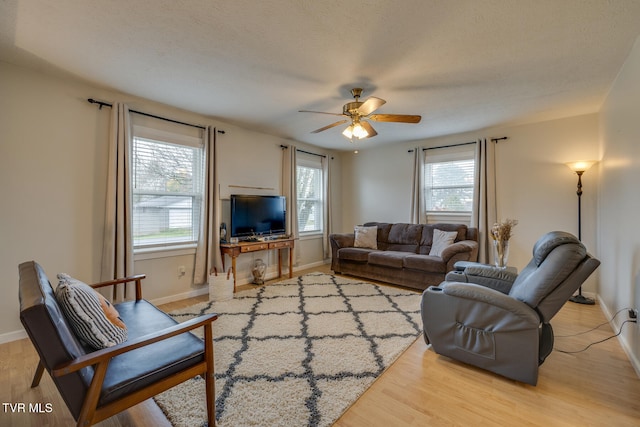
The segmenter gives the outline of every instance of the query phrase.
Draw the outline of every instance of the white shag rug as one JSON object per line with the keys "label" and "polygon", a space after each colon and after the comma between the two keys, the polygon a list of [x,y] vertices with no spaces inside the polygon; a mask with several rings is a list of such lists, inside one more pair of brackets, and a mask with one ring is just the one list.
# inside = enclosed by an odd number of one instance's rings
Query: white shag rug
{"label": "white shag rug", "polygon": [[[421,333],[420,306],[421,293],[320,273],[314,273],[236,293],[233,300],[202,303],[169,313],[180,322],[205,313],[218,312],[219,318],[213,323],[217,426],[222,427],[267,426],[330,426],[416,338]],[[204,379],[197,377],[157,396],[155,400],[175,427],[206,426]]]}

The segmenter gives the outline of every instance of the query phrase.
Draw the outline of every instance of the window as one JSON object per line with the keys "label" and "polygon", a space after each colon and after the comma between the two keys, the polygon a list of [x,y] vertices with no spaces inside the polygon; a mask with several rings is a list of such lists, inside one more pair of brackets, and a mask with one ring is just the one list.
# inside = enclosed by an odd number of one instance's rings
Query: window
{"label": "window", "polygon": [[428,151],[425,159],[424,180],[425,201],[427,216],[442,216],[460,214],[470,217],[473,206],[475,172],[474,145],[466,145],[439,149],[432,153]]}
{"label": "window", "polygon": [[133,231],[134,249],[158,248],[197,243],[198,237],[204,185],[203,170],[203,148],[201,139],[135,126],[132,151],[133,223]]}
{"label": "window", "polygon": [[298,231],[301,233],[321,233],[323,230],[323,171],[320,157],[307,155],[300,153],[297,160],[297,203]]}

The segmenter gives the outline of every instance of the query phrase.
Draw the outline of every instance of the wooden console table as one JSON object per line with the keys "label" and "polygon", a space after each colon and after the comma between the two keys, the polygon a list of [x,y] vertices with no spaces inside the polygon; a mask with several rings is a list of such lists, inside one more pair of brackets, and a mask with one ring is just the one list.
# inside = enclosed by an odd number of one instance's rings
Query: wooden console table
{"label": "wooden console table", "polygon": [[285,248],[289,250],[289,278],[292,278],[292,266],[294,243],[295,239],[278,239],[263,241],[240,242],[235,244],[227,243],[221,243],[220,248],[222,259],[223,272],[225,269],[225,254],[230,256],[232,261],[232,270],[234,278],[234,294],[236,291],[236,259],[240,254],[258,251],[277,249],[278,251],[278,277],[282,277],[282,266],[281,251]]}

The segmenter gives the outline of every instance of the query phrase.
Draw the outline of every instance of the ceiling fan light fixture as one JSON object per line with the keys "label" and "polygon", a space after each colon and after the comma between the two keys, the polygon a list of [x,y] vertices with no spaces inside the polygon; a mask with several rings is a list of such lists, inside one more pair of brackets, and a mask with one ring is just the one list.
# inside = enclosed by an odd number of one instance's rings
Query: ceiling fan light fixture
{"label": "ceiling fan light fixture", "polygon": [[352,142],[354,138],[359,139],[375,137],[378,133],[371,125],[369,121],[380,122],[411,123],[419,123],[422,117],[418,115],[392,114],[371,114],[381,106],[385,104],[385,100],[375,97],[370,97],[363,102],[359,100],[362,93],[362,88],[354,88],[351,92],[355,101],[347,103],[343,106],[342,114],[307,110],[298,110],[304,112],[326,114],[346,117],[346,118],[310,132],[315,134],[335,127],[345,123],[351,122],[342,134]]}
{"label": "ceiling fan light fixture", "polygon": [[351,140],[354,138],[361,139],[365,138],[369,136],[369,134],[365,128],[359,122],[355,122],[348,126],[342,133],[345,137]]}
{"label": "ceiling fan light fixture", "polygon": [[342,133],[346,138],[351,139],[353,138],[353,131],[354,125],[352,124],[353,125],[349,125]]}
{"label": "ceiling fan light fixture", "polygon": [[352,132],[355,137],[359,139],[365,138],[369,135],[366,129],[365,129],[359,122],[355,124],[354,123]]}

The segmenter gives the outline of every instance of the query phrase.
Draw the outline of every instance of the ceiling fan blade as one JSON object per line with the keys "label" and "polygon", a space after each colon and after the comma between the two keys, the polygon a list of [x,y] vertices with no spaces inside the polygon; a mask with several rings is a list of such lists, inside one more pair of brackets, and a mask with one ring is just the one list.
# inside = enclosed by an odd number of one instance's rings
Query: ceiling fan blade
{"label": "ceiling fan blade", "polygon": [[374,121],[383,122],[389,122],[410,123],[418,123],[422,120],[420,115],[412,115],[390,114],[375,114],[368,117],[367,118]]}
{"label": "ceiling fan blade", "polygon": [[318,111],[304,110],[300,110],[297,112],[311,113],[315,113],[331,115],[339,116],[343,116],[343,114],[339,113],[322,112]]}
{"label": "ceiling fan blade", "polygon": [[368,135],[366,138],[370,138],[375,136],[378,134],[377,133],[373,127],[372,128],[371,124],[366,121],[360,121],[361,126],[367,131]]}
{"label": "ceiling fan blade", "polygon": [[331,128],[345,123],[349,121],[345,119],[331,124],[315,130],[310,133],[318,133]]}
{"label": "ceiling fan blade", "polygon": [[358,109],[359,114],[362,116],[366,116],[370,114],[381,106],[387,102],[385,100],[375,97],[369,97]]}

